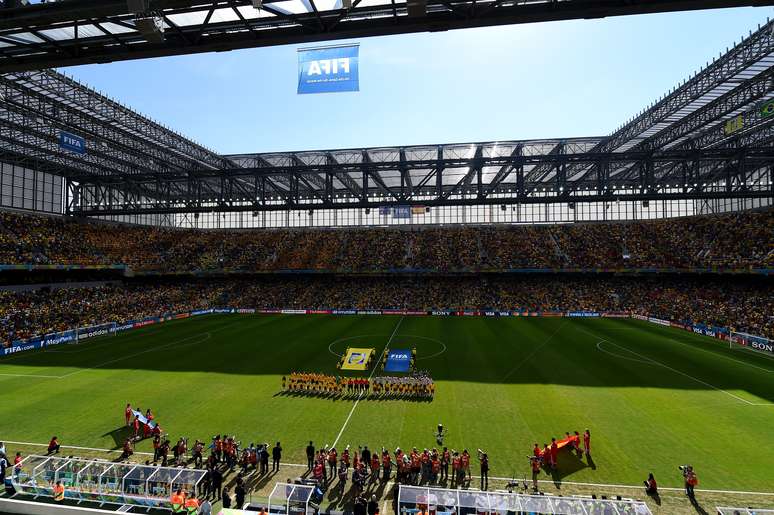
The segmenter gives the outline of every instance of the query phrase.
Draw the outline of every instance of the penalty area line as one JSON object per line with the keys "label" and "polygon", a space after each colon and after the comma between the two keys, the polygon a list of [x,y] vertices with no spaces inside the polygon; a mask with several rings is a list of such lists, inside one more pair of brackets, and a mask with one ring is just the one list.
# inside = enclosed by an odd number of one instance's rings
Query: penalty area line
{"label": "penalty area line", "polygon": [[602,338],[602,341],[615,346],[655,365],[660,366],[675,373],[679,374],[698,383],[702,384],[725,394],[746,404],[752,406],[768,406],[772,404],[755,403],[734,394],[709,383],[660,362],[626,347],[620,345],[610,340],[604,339],[599,335],[588,331],[582,328],[577,328],[581,331],[597,338]]}
{"label": "penalty area line", "polygon": [[[632,485],[601,483],[575,482],[562,480],[562,484],[603,488],[642,489],[642,485]],[[699,492],[725,494],[751,495],[762,496],[774,496],[774,492],[745,491],[706,489],[695,489]],[[109,453],[121,453],[122,449],[106,449],[76,446],[62,445],[62,449],[67,449],[86,450]],[[33,447],[47,447],[48,443],[39,443],[4,440],[6,444],[30,446]],[[303,464],[282,462],[280,465],[285,466],[301,468],[307,468],[307,465]],[[490,476],[490,480],[505,481],[513,481],[514,477],[504,477]],[[676,491],[684,491],[684,488],[672,487],[661,487],[660,485],[659,490]],[[539,483],[554,484],[554,480],[539,480]],[[152,453],[138,451],[134,454],[152,456]],[[475,479],[480,479],[481,476],[474,475],[470,476]]]}
{"label": "penalty area line", "polygon": [[[402,315],[384,347],[379,359],[375,363],[373,368],[368,378],[369,382],[376,371],[384,356],[386,351],[400,326],[404,318]],[[363,395],[363,392],[361,391],[350,411],[336,438],[330,447],[335,447],[341,437],[349,422]],[[327,444],[325,448],[328,448]]]}

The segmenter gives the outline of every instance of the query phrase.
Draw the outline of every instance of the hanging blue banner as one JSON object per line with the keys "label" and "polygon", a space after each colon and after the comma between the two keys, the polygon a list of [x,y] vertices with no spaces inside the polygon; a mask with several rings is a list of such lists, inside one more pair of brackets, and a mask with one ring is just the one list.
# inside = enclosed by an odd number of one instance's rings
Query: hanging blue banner
{"label": "hanging blue banner", "polygon": [[298,94],[359,91],[358,61],[359,53],[359,45],[353,45],[315,48],[298,49]]}
{"label": "hanging blue banner", "polygon": [[393,206],[393,218],[400,219],[406,219],[411,218],[411,206]]}
{"label": "hanging blue banner", "polygon": [[85,154],[86,150],[86,144],[84,139],[78,136],[65,132],[60,132],[59,137],[59,142],[60,148],[79,154]]}

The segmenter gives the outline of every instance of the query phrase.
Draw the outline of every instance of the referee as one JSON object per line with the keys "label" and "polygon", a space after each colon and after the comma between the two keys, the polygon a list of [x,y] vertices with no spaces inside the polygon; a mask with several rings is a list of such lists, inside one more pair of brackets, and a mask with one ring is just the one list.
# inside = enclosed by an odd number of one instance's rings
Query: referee
{"label": "referee", "polygon": [[308,470],[312,470],[314,465],[315,452],[315,448],[312,441],[310,441],[308,446],[306,448],[306,453],[308,465]]}

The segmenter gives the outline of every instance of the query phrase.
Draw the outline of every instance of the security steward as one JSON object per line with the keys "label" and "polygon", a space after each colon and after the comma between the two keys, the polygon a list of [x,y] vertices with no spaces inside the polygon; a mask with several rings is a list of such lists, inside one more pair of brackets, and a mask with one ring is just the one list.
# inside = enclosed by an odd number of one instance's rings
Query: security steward
{"label": "security steward", "polygon": [[195,515],[199,508],[199,502],[196,498],[193,491],[186,499],[184,504],[186,515]]}
{"label": "security steward", "polygon": [[64,487],[61,482],[62,481],[57,481],[53,489],[53,500],[58,503],[63,503],[65,496]]}
{"label": "security steward", "polygon": [[173,493],[170,499],[171,508],[173,513],[183,513],[185,503],[186,499],[184,494],[183,494],[181,489],[179,489],[174,493]]}

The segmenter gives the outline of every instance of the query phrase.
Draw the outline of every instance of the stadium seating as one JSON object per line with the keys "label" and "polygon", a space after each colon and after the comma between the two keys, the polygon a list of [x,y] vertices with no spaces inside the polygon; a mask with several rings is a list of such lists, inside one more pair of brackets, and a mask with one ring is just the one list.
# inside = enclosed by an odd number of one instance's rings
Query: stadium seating
{"label": "stadium seating", "polygon": [[610,311],[639,313],[669,320],[706,323],[774,338],[774,321],[771,317],[771,282],[764,278],[754,278],[661,275],[638,277],[531,274],[452,277],[357,277],[297,274],[293,275],[160,283],[144,281],[94,288],[81,288],[24,292],[0,292],[0,340],[7,344],[9,340],[111,321],[135,320],[150,316],[221,306],[267,309],[276,308],[305,309],[364,309],[472,310],[479,309],[539,311]]}
{"label": "stadium seating", "polygon": [[402,228],[258,230],[226,230],[200,231],[84,222],[4,212],[0,213],[0,264],[50,264],[89,265],[124,264],[138,271],[186,272],[193,270],[223,269],[249,271],[304,270],[355,271],[380,271],[400,269],[447,271],[462,271],[549,268],[720,268],[741,269],[771,267],[774,263],[774,210],[653,221],[530,226],[499,226]]}

